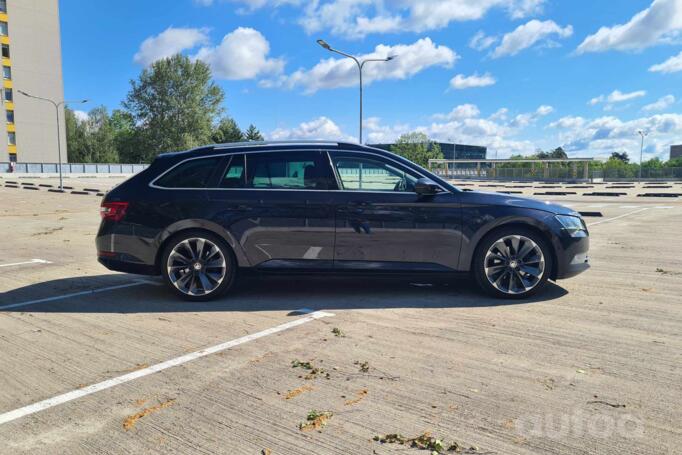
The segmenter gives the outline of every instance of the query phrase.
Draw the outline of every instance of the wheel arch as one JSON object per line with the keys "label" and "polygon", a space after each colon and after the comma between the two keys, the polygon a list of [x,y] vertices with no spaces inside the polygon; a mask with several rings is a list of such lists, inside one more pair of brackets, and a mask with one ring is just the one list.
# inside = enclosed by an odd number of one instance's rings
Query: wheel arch
{"label": "wheel arch", "polygon": [[546,241],[549,246],[550,252],[552,259],[552,269],[550,272],[550,279],[555,280],[557,276],[558,254],[557,250],[558,246],[558,242],[556,238],[548,227],[539,221],[533,218],[526,219],[513,219],[489,227],[488,229],[479,231],[475,241],[471,243],[475,246],[468,251],[468,256],[465,260],[465,265],[468,271],[473,270],[473,266],[477,253],[482,246],[482,240],[495,232],[512,227],[520,227],[531,231],[539,235]]}
{"label": "wheel arch", "polygon": [[158,247],[156,251],[155,262],[155,268],[160,272],[160,264],[163,253],[169,242],[173,239],[188,232],[206,232],[217,236],[226,242],[231,249],[237,263],[238,267],[248,267],[249,263],[239,243],[231,233],[218,224],[205,220],[184,220],[168,227],[158,236],[157,241]]}

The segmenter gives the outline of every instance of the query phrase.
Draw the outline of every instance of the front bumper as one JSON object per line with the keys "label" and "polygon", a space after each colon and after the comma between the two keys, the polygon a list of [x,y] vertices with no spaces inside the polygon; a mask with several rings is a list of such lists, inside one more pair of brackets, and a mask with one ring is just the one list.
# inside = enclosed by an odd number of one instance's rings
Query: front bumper
{"label": "front bumper", "polygon": [[563,238],[561,242],[562,246],[561,250],[557,252],[557,261],[555,279],[565,279],[573,277],[590,269],[589,258],[589,237],[586,233],[585,236],[576,238],[572,237]]}

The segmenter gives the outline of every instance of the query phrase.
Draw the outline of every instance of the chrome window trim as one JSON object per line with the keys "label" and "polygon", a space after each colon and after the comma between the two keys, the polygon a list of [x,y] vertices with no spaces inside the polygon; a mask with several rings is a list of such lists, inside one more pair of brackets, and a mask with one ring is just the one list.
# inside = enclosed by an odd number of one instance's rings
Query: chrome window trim
{"label": "chrome window trim", "polygon": [[[371,191],[343,190],[335,167],[332,160],[332,153],[351,154],[365,154],[380,159],[384,159],[395,163],[401,167],[406,167],[403,163],[390,157],[384,156],[375,152],[354,150],[336,150],[314,149],[292,149],[290,150],[263,150],[241,151],[188,158],[172,166],[157,177],[147,185],[151,188],[168,191],[239,191],[290,191],[313,192],[330,192],[334,193],[343,192],[358,194],[360,193],[383,194],[409,194],[414,196],[417,192]],[[195,160],[231,156],[238,154],[248,155],[254,153],[282,153],[305,152],[312,152],[326,153],[328,155],[338,189],[334,190],[288,189],[252,188],[221,188],[217,187],[191,188],[168,188],[155,185],[155,182],[177,167],[187,162]],[[422,178],[428,178],[417,170],[409,169]],[[452,192],[444,188],[439,183],[434,182],[445,193],[450,193]],[[263,144],[262,146],[271,146],[274,144]],[[335,143],[328,143],[331,145],[338,145]],[[245,168],[247,159],[245,155]],[[306,145],[303,143],[296,145]]]}

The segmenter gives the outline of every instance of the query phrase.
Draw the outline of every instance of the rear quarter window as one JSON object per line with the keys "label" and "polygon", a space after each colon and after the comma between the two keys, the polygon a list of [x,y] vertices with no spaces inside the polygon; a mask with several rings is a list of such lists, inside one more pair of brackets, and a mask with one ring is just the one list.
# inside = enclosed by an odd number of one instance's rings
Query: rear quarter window
{"label": "rear quarter window", "polygon": [[213,157],[211,158],[205,158],[190,160],[180,164],[155,181],[154,185],[165,188],[205,188],[214,172],[221,161],[221,157]]}

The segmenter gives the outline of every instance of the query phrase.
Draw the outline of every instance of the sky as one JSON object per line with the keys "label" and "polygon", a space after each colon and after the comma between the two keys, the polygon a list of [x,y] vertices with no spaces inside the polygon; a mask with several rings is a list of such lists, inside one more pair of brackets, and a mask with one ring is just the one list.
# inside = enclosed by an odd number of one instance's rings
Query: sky
{"label": "sky", "polygon": [[435,140],[488,146],[491,158],[563,147],[571,157],[608,157],[613,152],[627,152],[632,158],[639,158],[640,130],[647,131],[644,158],[668,158],[670,145],[682,143],[682,0],[172,0],[120,0],[113,2],[85,0],[60,0],[63,67],[66,99],[89,98],[91,107],[119,108],[134,78],[154,61],[179,52],[210,64],[216,81],[226,92],[225,109],[244,129],[253,122],[269,140],[314,139],[358,141],[358,72],[353,61],[321,48],[316,42],[320,37],[337,49],[363,58],[397,57],[389,62],[370,62],[364,67],[365,87],[365,143],[389,143],[405,132],[422,131]]}

